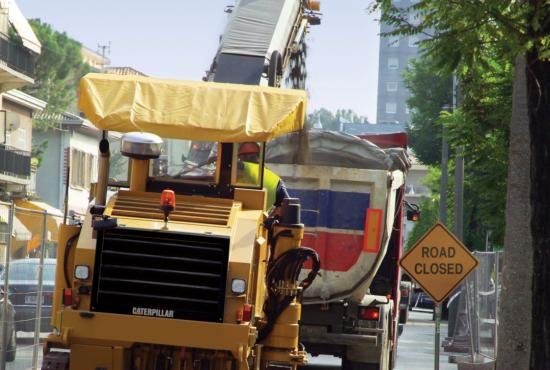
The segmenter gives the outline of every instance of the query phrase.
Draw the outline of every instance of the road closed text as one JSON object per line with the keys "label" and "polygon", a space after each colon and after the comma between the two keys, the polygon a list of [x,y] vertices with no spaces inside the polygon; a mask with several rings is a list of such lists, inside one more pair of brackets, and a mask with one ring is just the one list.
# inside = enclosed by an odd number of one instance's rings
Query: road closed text
{"label": "road closed text", "polygon": [[[463,265],[453,260],[456,255],[456,250],[454,246],[444,247],[437,247],[421,246],[421,258],[426,260],[426,262],[420,261],[414,265],[414,272],[419,275],[459,275],[463,273],[464,269]],[[450,261],[445,262],[446,258]],[[436,261],[432,260],[436,259]]]}

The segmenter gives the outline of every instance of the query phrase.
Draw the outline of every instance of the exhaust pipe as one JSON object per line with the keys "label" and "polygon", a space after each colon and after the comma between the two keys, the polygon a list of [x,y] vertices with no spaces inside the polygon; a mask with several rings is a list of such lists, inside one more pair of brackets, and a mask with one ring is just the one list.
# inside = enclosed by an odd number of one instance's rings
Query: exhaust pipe
{"label": "exhaust pipe", "polygon": [[99,205],[104,206],[106,203],[107,189],[109,173],[110,157],[110,152],[109,143],[106,137],[106,131],[104,131],[102,140],[100,141],[99,148],[98,178],[95,196],[96,200],[95,205]]}

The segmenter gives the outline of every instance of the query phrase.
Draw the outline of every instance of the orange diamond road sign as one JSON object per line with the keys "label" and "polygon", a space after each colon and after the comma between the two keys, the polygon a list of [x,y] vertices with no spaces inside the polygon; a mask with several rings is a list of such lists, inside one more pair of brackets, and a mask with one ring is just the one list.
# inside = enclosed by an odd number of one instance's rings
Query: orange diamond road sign
{"label": "orange diamond road sign", "polygon": [[464,278],[477,267],[479,262],[463,244],[441,223],[437,223],[400,259],[400,265],[412,279],[416,281],[426,293],[430,295],[434,301],[439,304],[457,287]]}

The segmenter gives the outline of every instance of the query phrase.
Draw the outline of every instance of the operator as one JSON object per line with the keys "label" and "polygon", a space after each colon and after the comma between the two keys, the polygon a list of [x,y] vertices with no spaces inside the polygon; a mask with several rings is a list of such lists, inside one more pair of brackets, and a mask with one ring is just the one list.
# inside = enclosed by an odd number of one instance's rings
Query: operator
{"label": "operator", "polygon": [[[244,183],[255,184],[259,183],[258,173],[260,154],[260,146],[254,142],[245,142],[240,145],[238,153],[239,162],[238,171],[238,181]],[[279,208],[284,198],[288,198],[290,197],[282,179],[276,174],[268,169],[264,165],[263,185],[267,192],[266,208],[269,210],[273,205],[275,208],[273,215],[277,215],[279,212]]]}

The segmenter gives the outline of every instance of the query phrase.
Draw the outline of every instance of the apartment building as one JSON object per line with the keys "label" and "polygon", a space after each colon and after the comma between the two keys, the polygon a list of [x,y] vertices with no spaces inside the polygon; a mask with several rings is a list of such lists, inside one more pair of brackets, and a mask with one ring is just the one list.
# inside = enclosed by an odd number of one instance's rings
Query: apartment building
{"label": "apartment building", "polygon": [[[401,36],[380,37],[379,60],[378,86],[377,97],[377,123],[392,123],[405,124],[409,122],[410,112],[406,104],[409,94],[403,79],[403,74],[409,65],[410,61],[419,55],[419,49],[418,44],[423,38],[423,36],[417,35],[405,35]],[[418,1],[416,0],[394,0],[393,4],[401,8],[406,9],[411,5]],[[383,34],[393,30],[393,26],[387,24],[381,23],[380,28],[380,33]],[[418,23],[418,14],[410,13],[408,21],[412,24]]]}

